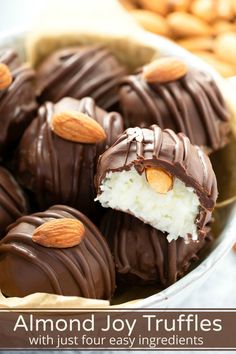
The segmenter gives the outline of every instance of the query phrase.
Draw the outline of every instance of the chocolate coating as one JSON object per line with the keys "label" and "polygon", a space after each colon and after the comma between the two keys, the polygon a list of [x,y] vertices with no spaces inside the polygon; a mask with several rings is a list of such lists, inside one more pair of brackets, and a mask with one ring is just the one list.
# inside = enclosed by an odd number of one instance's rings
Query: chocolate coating
{"label": "chocolate coating", "polygon": [[142,77],[142,71],[134,75],[128,76],[122,80],[122,85],[120,91],[120,99],[122,111],[126,122],[127,127],[148,127],[153,124],[159,125],[162,129],[169,128],[173,130],[177,133],[182,132],[189,137],[191,143],[198,145],[205,148],[209,152],[216,150],[224,146],[228,141],[227,136],[229,132],[229,114],[220,91],[212,77],[207,73],[201,72],[194,69],[189,69],[188,73],[181,78],[175,81],[164,83],[147,83]]}
{"label": "chocolate coating", "polygon": [[32,119],[37,108],[36,97],[34,89],[35,72],[26,64],[22,64],[14,51],[10,49],[8,50],[0,51],[0,63],[6,64],[9,68],[13,77],[13,81],[9,87],[3,90],[0,90],[0,132],[1,130],[0,139],[0,159],[6,158],[9,152],[13,148],[15,143],[18,141],[25,129]]}
{"label": "chocolate coating", "polygon": [[6,231],[6,228],[18,218],[27,212],[27,204],[23,192],[11,174],[4,168],[0,166],[0,239]]}
{"label": "chocolate coating", "polygon": [[[121,116],[117,113],[108,113],[96,106],[93,98],[85,98],[79,101],[71,98],[65,98],[55,104],[48,102],[39,108],[38,115],[27,129],[22,137],[15,160],[17,175],[21,184],[33,193],[40,208],[43,209],[57,203],[69,205],[77,208],[86,214],[91,215],[95,205],[94,201],[95,191],[93,180],[98,156],[105,151],[107,147],[111,146],[123,130],[123,121]],[[85,113],[97,121],[105,130],[107,137],[106,141],[95,144],[85,144],[72,142],[62,139],[52,132],[50,125],[50,121],[54,113],[65,110],[71,110]]]}
{"label": "chocolate coating", "polygon": [[[7,234],[0,243],[0,287],[2,292],[8,296],[12,296],[23,297],[38,292],[43,292],[71,296],[80,296],[88,298],[105,299],[110,299],[114,293],[115,285],[115,276],[114,263],[109,249],[105,239],[88,218],[76,210],[66,206],[56,205],[43,212],[22,217],[15,222],[10,228]],[[85,230],[85,234],[83,239],[79,245],[70,248],[60,249],[43,247],[32,241],[32,235],[35,229],[47,221],[61,218],[71,218],[80,220],[84,224]]]}
{"label": "chocolate coating", "polygon": [[[209,241],[212,236],[201,237],[199,241],[186,244],[183,238],[179,238],[175,241],[168,242],[166,235],[160,231],[144,223],[135,217],[128,214],[113,210],[109,210],[102,221],[101,228],[102,232],[107,239],[114,256],[117,274],[117,279],[123,282],[126,282],[143,285],[148,284],[156,284],[162,287],[166,287],[174,283],[186,273],[192,262],[198,260],[198,254]],[[209,228],[206,229],[207,233],[209,233]]]}
{"label": "chocolate coating", "polygon": [[37,72],[37,89],[41,102],[47,100],[55,102],[66,96],[68,96],[80,99],[87,96],[93,97],[97,105],[105,109],[109,109],[118,102],[118,85],[121,78],[126,72],[125,69],[108,50],[100,46],[91,46],[75,47],[59,50],[52,54],[42,63]]}
{"label": "chocolate coating", "polygon": [[132,128],[127,129],[111,148],[108,149],[99,159],[96,178],[95,180],[98,191],[100,194],[100,186],[108,171],[116,171],[129,170],[133,165],[140,174],[148,167],[159,167],[165,170],[185,183],[185,185],[194,189],[199,198],[200,202],[199,214],[195,222],[198,228],[199,234],[205,234],[204,226],[210,221],[212,212],[218,195],[216,178],[209,159],[205,153],[197,146],[192,145],[187,137],[181,133],[177,134],[168,129],[162,131],[157,125],[153,125],[150,129]]}

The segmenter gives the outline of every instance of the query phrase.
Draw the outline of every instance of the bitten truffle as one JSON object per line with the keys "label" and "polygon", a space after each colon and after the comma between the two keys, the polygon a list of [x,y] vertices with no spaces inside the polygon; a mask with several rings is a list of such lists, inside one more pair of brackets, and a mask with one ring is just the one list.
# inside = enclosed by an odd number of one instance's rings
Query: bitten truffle
{"label": "bitten truffle", "polygon": [[186,273],[192,263],[199,259],[198,254],[211,240],[210,229],[208,228],[206,237],[201,237],[199,242],[190,241],[187,245],[182,237],[168,242],[165,234],[144,223],[131,215],[113,210],[109,210],[104,217],[102,221],[101,228],[102,232],[107,239],[114,257],[118,281],[143,285],[150,284],[155,284],[161,287],[166,287],[174,283]]}
{"label": "bitten truffle", "polygon": [[[43,212],[21,217],[10,228],[7,234],[0,243],[0,288],[4,295],[12,297],[22,297],[39,292],[70,296],[78,296],[99,299],[111,299],[115,289],[115,274],[114,263],[108,246],[105,239],[88,218],[78,211],[67,206],[57,205]],[[78,239],[77,244],[71,247],[73,239]],[[53,227],[49,227],[49,224],[57,220]],[[72,222],[73,228],[69,227]],[[57,223],[59,218],[61,222]],[[74,227],[78,224],[78,228]]]}
{"label": "bitten truffle", "polygon": [[197,240],[201,234],[205,234],[204,228],[211,219],[211,214],[218,196],[216,178],[209,159],[205,153],[197,146],[192,145],[187,137],[181,133],[177,134],[167,129],[162,131],[158,126],[154,125],[150,129],[132,128],[127,129],[111,148],[106,151],[99,159],[96,178],[96,183],[98,194],[97,198],[104,207],[108,207],[130,213],[159,230],[167,233],[168,240],[176,239],[180,236],[189,239]]}
{"label": "bitten truffle", "polygon": [[26,64],[22,64],[14,50],[8,49],[0,51],[0,132],[1,130],[0,139],[0,160],[7,158],[11,150],[14,148],[15,144],[19,139],[27,126],[33,118],[37,108],[36,97],[34,86],[35,72]]}
{"label": "bitten truffle", "polygon": [[[32,192],[40,209],[44,209],[54,204],[65,204],[77,208],[87,215],[91,215],[95,205],[94,200],[95,194],[94,181],[94,177],[97,160],[99,155],[104,152],[107,147],[111,146],[123,130],[123,122],[122,118],[119,114],[114,112],[108,113],[96,106],[93,98],[85,98],[79,101],[71,98],[64,98],[56,104],[48,102],[41,106],[38,111],[38,115],[26,130],[21,140],[15,157],[16,173],[21,184],[30,191]],[[71,135],[72,140],[76,134],[80,134],[80,139],[88,138],[89,140],[96,129],[92,126],[91,130],[85,131],[89,118],[95,124],[99,125],[99,129],[104,131],[105,135],[105,139],[96,143],[83,143],[67,140],[57,135],[55,132]],[[57,129],[53,132],[52,121],[54,117],[60,113],[61,121],[57,125]],[[77,116],[82,114],[84,120],[80,123]],[[65,126],[66,122],[71,125]]]}
{"label": "bitten truffle", "polygon": [[93,97],[97,105],[105,109],[109,109],[115,105],[118,101],[118,96],[119,82],[122,77],[126,73],[125,69],[108,50],[100,46],[87,46],[75,47],[58,50],[48,57],[40,66],[37,71],[37,91],[41,102],[48,101],[56,102],[65,96],[69,96],[78,99],[88,96]]}
{"label": "bitten truffle", "polygon": [[2,238],[7,227],[22,215],[27,213],[27,204],[23,192],[11,174],[4,168],[0,166],[0,238]]}
{"label": "bitten truffle", "polygon": [[165,58],[151,63],[139,70],[136,74],[125,77],[121,82],[120,95],[121,110],[125,119],[126,127],[148,127],[153,124],[157,124],[163,129],[168,128],[173,130],[177,133],[182,132],[189,137],[191,143],[205,148],[209,153],[223,147],[228,141],[227,137],[230,130],[229,123],[229,113],[219,88],[209,73],[203,72],[196,69],[186,67],[186,71],[181,71],[183,63],[177,59]]}

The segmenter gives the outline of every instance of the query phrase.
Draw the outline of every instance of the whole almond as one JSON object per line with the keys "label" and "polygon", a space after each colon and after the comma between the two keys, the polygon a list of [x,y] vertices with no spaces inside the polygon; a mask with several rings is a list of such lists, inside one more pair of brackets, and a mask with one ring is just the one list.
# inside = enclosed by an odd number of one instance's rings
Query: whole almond
{"label": "whole almond", "polygon": [[198,18],[193,15],[183,12],[174,12],[167,17],[167,22],[169,26],[171,32],[174,37],[177,38],[191,37],[200,36],[207,36],[211,34],[211,27],[206,23],[199,18]]}
{"label": "whole almond", "polygon": [[230,77],[236,75],[236,66],[234,66],[221,60],[213,53],[202,51],[197,51],[193,53],[198,56],[203,60],[206,62],[222,75],[224,77]]}
{"label": "whole almond", "polygon": [[164,16],[167,14],[168,10],[168,1],[170,0],[139,0],[139,4],[145,9],[156,13],[161,15]]}
{"label": "whole almond", "polygon": [[157,14],[150,11],[136,9],[138,10],[132,10],[131,13],[137,23],[141,25],[144,29],[153,33],[165,36],[169,36],[169,29],[165,19],[161,16]]}
{"label": "whole almond", "polygon": [[194,0],[191,7],[191,12],[196,16],[203,20],[203,21],[210,22],[214,21],[217,17],[218,16],[217,11],[216,1],[214,0]]}
{"label": "whole almond", "polygon": [[233,23],[223,20],[218,20],[220,21],[216,21],[213,25],[213,31],[214,35],[218,35],[227,32],[231,32],[236,31],[236,25]]}
{"label": "whole almond", "polygon": [[190,5],[192,1],[193,0],[168,0],[168,12],[172,12],[181,11],[187,12],[189,9]]}
{"label": "whole almond", "polygon": [[165,194],[170,190],[173,188],[173,177],[167,172],[160,168],[154,167],[150,167],[146,169],[146,178],[150,186],[154,191],[158,193]]}
{"label": "whole almond", "polygon": [[0,63],[0,89],[4,89],[8,87],[9,87],[12,82],[12,75],[7,65],[3,63]]}
{"label": "whole almond", "polygon": [[144,67],[142,75],[145,80],[150,83],[155,82],[166,83],[164,82],[174,81],[181,78],[182,77],[187,73],[188,69],[185,63],[179,59],[177,58],[168,57],[164,58],[156,59]]}
{"label": "whole almond", "polygon": [[93,119],[86,114],[81,112],[71,111],[65,111],[58,113],[54,114],[51,121],[51,128],[55,134],[64,139],[75,142],[86,143],[96,143],[101,141],[106,138],[106,134],[102,126]]}
{"label": "whole almond", "polygon": [[227,32],[229,33],[224,33],[218,36],[215,41],[214,44],[214,49],[215,53],[218,57],[220,59],[234,66],[236,66],[236,33],[232,32]]}
{"label": "whole almond", "polygon": [[216,2],[218,18],[223,19],[228,21],[232,19],[234,15],[234,11],[232,1],[230,0],[215,0]]}
{"label": "whole almond", "polygon": [[194,38],[182,39],[177,42],[177,43],[185,48],[190,51],[209,51],[213,50],[214,42],[213,38],[211,37],[192,37]]}
{"label": "whole almond", "polygon": [[61,219],[57,219],[46,222],[40,226],[36,228],[32,236],[32,240],[36,243],[40,245],[45,247],[58,248],[67,248],[75,246],[79,244],[82,240],[84,236],[85,230],[83,223],[75,219],[63,218]]}

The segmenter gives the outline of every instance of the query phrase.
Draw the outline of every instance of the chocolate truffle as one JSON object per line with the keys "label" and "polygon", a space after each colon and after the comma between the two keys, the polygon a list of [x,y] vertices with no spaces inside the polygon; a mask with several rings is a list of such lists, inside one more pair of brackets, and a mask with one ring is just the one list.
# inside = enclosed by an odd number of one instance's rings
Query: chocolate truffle
{"label": "chocolate truffle", "polygon": [[[44,209],[54,204],[65,204],[76,208],[88,215],[92,214],[95,205],[94,200],[95,195],[94,180],[95,170],[98,156],[105,151],[107,147],[111,146],[123,130],[123,122],[122,118],[119,114],[114,112],[108,113],[96,106],[93,98],[84,98],[80,101],[70,98],[65,98],[55,104],[48,102],[41,106],[38,111],[38,115],[26,130],[21,140],[15,159],[17,175],[20,182],[27,189],[32,192],[40,209]],[[66,140],[55,134],[52,130],[51,122],[56,115],[61,113],[68,115],[68,111],[74,114],[85,114],[93,119],[106,134],[106,139],[97,143],[82,143]],[[72,135],[80,132],[73,128],[73,131],[69,130]],[[89,138],[82,130],[81,137]],[[83,128],[83,124],[80,124],[78,128]],[[67,133],[67,129],[63,129],[63,132]]]}
{"label": "chocolate truffle", "polygon": [[26,64],[22,64],[14,51],[10,49],[8,50],[0,50],[0,132],[1,130],[0,139],[0,160],[7,157],[10,152],[23,133],[26,127],[30,122],[37,108],[36,98],[33,84],[35,77],[35,72]]}
{"label": "chocolate truffle", "polygon": [[148,127],[153,124],[159,125],[162,129],[169,128],[173,130],[177,133],[182,132],[189,137],[191,143],[205,148],[209,153],[224,146],[228,141],[227,136],[229,132],[229,113],[220,91],[215,82],[209,73],[186,67],[186,71],[180,71],[180,78],[177,74],[180,67],[176,65],[185,65],[177,59],[164,58],[166,59],[160,59],[144,67],[134,75],[127,76],[122,80],[120,92],[120,101],[121,107],[127,127]]}
{"label": "chocolate truffle", "polygon": [[191,241],[187,245],[182,237],[168,242],[166,235],[160,231],[144,223],[131,215],[110,209],[102,220],[101,228],[102,232],[107,239],[114,256],[117,274],[117,280],[141,285],[150,284],[155,284],[161,287],[166,287],[175,282],[185,274],[192,262],[199,259],[198,254],[211,239],[208,227],[206,237],[201,236],[198,242]]}
{"label": "chocolate truffle", "polygon": [[128,128],[112,147],[107,150],[99,159],[96,178],[96,185],[98,189],[98,194],[97,198],[103,206],[127,212],[133,215],[157,229],[168,234],[168,240],[176,239],[180,236],[189,239],[197,240],[200,236],[205,234],[205,226],[210,220],[217,196],[217,187],[216,178],[209,159],[199,147],[192,145],[187,137],[181,133],[177,134],[168,129],[163,131],[155,125],[150,128]]}
{"label": "chocolate truffle", "polygon": [[12,223],[18,218],[27,212],[27,204],[23,192],[11,174],[4,168],[0,166],[0,238],[2,237],[7,227]]}
{"label": "chocolate truffle", "polygon": [[[99,299],[110,299],[114,293],[115,285],[115,272],[113,259],[105,239],[89,219],[75,209],[66,206],[56,205],[43,212],[21,217],[10,227],[8,233],[0,242],[0,288],[4,295],[22,297],[39,292],[70,296],[78,296]],[[77,239],[77,244],[73,246],[72,238]],[[54,228],[49,226],[54,220]],[[54,232],[58,233],[57,238]]]}
{"label": "chocolate truffle", "polygon": [[58,50],[51,55],[42,63],[37,72],[37,89],[41,102],[46,100],[56,102],[62,98],[68,96],[79,99],[89,96],[94,98],[97,105],[105,109],[109,109],[118,102],[118,85],[121,78],[126,72],[124,68],[108,50],[100,46],[87,46],[75,47]]}

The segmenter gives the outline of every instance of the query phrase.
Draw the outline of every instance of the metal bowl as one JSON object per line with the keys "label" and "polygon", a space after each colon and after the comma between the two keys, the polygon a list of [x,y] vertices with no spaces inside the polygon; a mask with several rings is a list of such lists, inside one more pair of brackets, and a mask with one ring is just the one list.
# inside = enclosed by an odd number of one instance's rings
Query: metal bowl
{"label": "metal bowl", "polygon": [[[231,248],[235,238],[234,230],[236,229],[236,204],[232,203],[226,207],[215,212],[216,237],[211,248],[199,264],[180,280],[166,289],[146,298],[130,302],[125,302],[131,297],[127,296],[119,300],[121,307],[130,306],[147,308],[150,307],[160,308],[174,307],[178,306],[180,297],[182,302],[197,288],[201,285],[214,270],[217,264],[228,252]],[[224,86],[224,90],[230,89],[220,76],[214,70],[197,58],[175,44],[164,38],[150,34],[144,31],[139,31],[138,38],[133,38],[133,43],[131,38],[126,39],[114,38],[113,40],[99,39],[100,43],[103,42],[113,50],[115,54],[121,54],[122,48],[130,48],[130,44],[134,44],[132,50],[125,52],[126,58],[131,59],[144,58],[143,51],[148,53],[149,57],[158,51],[158,55],[169,55],[181,57],[187,62],[211,73],[219,84]],[[23,32],[14,30],[0,35],[0,49],[4,47],[13,47],[20,55],[22,59],[26,59],[25,44],[25,40],[27,35],[27,31]],[[81,306],[81,299],[73,298],[72,302],[68,297],[63,297],[55,295],[48,295],[47,301],[44,294],[42,306],[48,307],[52,306],[67,307]],[[40,295],[31,295],[24,299],[10,299],[0,298],[0,306],[8,307],[21,306],[26,307],[30,305],[37,306],[37,301],[41,301]],[[234,172],[229,177],[227,185],[220,185],[220,189],[227,195],[229,186],[235,186]],[[91,306],[105,306],[110,305],[105,301],[93,301]],[[227,153],[221,153],[221,159],[220,164],[227,164]],[[88,43],[96,42],[96,35],[86,36]],[[230,142],[234,145],[234,139]],[[90,303],[86,301],[86,307]],[[221,179],[220,173],[217,177]]]}

